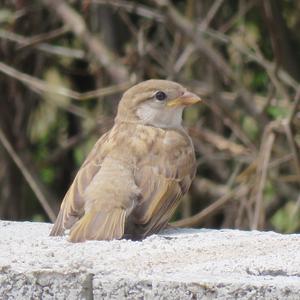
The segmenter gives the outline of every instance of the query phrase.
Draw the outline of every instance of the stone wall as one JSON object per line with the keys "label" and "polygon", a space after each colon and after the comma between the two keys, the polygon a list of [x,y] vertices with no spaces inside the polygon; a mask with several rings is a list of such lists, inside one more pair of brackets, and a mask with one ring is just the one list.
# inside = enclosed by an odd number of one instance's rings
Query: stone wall
{"label": "stone wall", "polygon": [[283,235],[272,232],[249,232],[233,230],[172,230],[159,235],[152,236],[141,242],[136,242],[125,240],[107,242],[103,241],[91,241],[79,244],[69,243],[65,237],[49,237],[50,224],[40,223],[0,221],[0,299],[201,299],[300,299],[300,235]]}

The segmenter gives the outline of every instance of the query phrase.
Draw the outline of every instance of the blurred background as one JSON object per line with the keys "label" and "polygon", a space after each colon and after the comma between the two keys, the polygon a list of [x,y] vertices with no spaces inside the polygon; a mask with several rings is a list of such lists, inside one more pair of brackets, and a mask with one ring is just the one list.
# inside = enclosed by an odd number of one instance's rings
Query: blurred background
{"label": "blurred background", "polygon": [[213,0],[188,0],[184,1],[158,0],[140,1],[106,0],[0,0],[0,219],[15,220],[54,221],[61,201],[82,162],[98,138],[112,126],[118,102],[123,92],[135,83],[151,78],[169,79],[181,83],[204,99],[206,104],[188,108],[184,115],[184,123],[194,142],[198,165],[197,175],[188,194],[173,217],[174,226],[182,226],[271,230],[287,233],[300,231],[300,2],[284,0]]}

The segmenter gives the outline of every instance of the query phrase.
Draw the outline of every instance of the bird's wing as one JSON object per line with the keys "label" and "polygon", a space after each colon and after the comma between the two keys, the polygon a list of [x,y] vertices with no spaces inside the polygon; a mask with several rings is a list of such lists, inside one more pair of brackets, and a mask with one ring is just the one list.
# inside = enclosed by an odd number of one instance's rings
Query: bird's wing
{"label": "bird's wing", "polygon": [[62,235],[66,229],[70,229],[79,219],[84,213],[85,198],[83,196],[85,190],[89,183],[98,171],[100,170],[105,154],[103,150],[103,145],[108,141],[109,132],[107,132],[96,143],[88,156],[79,170],[73,182],[65,196],[62,202],[59,214],[53,227],[50,234],[51,236]]}
{"label": "bird's wing", "polygon": [[169,132],[167,137],[163,140],[157,143],[158,149],[154,146],[151,151],[138,167],[136,171],[135,178],[137,185],[141,191],[142,200],[132,213],[132,220],[137,226],[137,233],[146,236],[156,232],[166,226],[177,206],[182,195],[187,192],[194,177],[196,168],[194,150],[192,145],[189,139],[175,132]]}
{"label": "bird's wing", "polygon": [[123,237],[126,216],[131,212],[140,195],[140,191],[136,185],[133,174],[133,168],[125,161],[120,159],[114,155],[109,155],[104,160],[100,169],[90,182],[83,195],[86,200],[83,217],[71,228],[70,235],[70,241],[75,242],[79,242],[87,240],[105,240],[118,239]]}
{"label": "bird's wing", "polygon": [[[118,239],[123,237],[126,215],[130,213],[139,197],[139,190],[134,180],[132,164],[128,163],[127,159],[120,159],[120,154],[115,146],[118,139],[115,133],[119,130],[112,130],[111,133],[101,138],[94,147],[91,153],[83,164],[63,201],[59,215],[50,235],[62,235],[65,229],[70,229],[70,235],[69,240],[73,242],[79,242],[87,240],[105,240]],[[120,150],[124,153],[124,148]]]}

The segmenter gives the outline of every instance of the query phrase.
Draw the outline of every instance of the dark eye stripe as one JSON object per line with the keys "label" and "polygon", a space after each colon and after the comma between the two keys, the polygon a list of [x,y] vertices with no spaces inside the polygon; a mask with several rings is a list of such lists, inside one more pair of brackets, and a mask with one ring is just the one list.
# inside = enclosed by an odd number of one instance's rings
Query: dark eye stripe
{"label": "dark eye stripe", "polygon": [[158,91],[157,93],[156,91],[155,97],[157,100],[162,101],[166,99],[167,97],[167,95],[162,91]]}

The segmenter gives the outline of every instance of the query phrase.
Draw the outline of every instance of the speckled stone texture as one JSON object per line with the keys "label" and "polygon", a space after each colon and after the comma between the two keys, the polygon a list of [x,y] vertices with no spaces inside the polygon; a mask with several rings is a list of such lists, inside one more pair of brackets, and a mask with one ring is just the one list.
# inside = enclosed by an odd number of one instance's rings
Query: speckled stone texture
{"label": "speckled stone texture", "polygon": [[249,232],[233,230],[171,230],[159,235],[152,236],[141,242],[136,242],[125,240],[107,242],[103,241],[91,241],[79,244],[69,243],[65,237],[49,237],[50,224],[40,223],[0,221],[0,299],[201,299],[300,299],[300,235],[283,235],[272,232]]}

